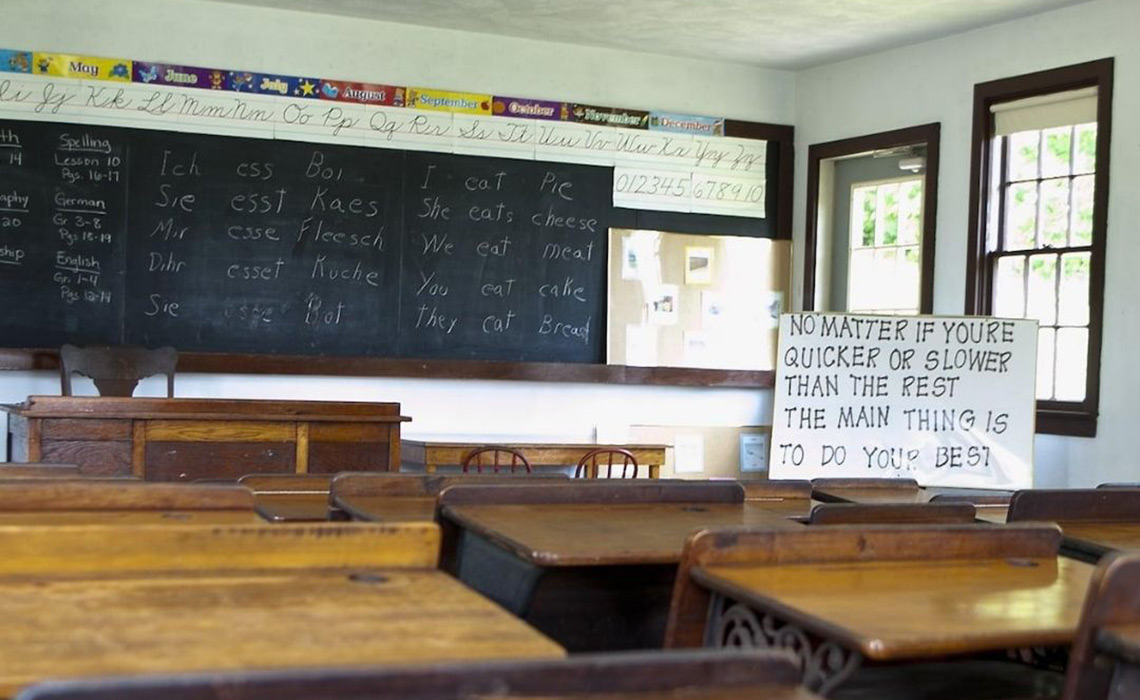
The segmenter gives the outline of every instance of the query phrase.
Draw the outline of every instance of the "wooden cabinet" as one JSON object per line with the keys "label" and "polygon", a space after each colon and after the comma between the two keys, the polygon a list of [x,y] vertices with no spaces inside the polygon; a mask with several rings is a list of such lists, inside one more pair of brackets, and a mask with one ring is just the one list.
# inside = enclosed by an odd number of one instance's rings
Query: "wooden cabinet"
{"label": "wooden cabinet", "polygon": [[31,396],[24,404],[0,406],[9,413],[10,452],[13,461],[77,463],[83,475],[134,476],[153,481],[188,481],[203,478],[233,478],[252,473],[331,473],[341,471],[398,471],[400,463],[400,423],[411,419],[399,415],[399,403],[240,400]]}

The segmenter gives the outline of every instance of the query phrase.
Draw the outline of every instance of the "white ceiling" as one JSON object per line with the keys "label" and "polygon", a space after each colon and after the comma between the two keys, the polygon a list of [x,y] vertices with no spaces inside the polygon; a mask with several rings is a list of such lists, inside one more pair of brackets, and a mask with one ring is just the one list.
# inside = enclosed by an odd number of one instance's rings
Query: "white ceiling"
{"label": "white ceiling", "polygon": [[226,0],[235,4],[256,5],[574,44],[627,49],[635,51],[741,63],[774,68],[797,69],[947,35],[1088,0]]}

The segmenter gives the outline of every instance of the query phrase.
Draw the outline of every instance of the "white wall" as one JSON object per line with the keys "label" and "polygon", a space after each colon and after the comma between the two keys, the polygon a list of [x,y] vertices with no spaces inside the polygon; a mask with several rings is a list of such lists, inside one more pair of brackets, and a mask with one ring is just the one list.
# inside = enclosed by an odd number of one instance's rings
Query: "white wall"
{"label": "white wall", "polygon": [[[0,47],[121,57],[188,65],[272,72],[682,112],[790,124],[795,110],[794,74],[737,65],[555,44],[279,10],[234,6],[201,0],[69,0],[4,0]],[[400,401],[413,420],[404,433],[412,436],[593,439],[595,424],[691,424],[732,426],[766,423],[771,412],[768,391],[639,387],[477,381],[204,375],[179,375],[176,392],[184,396]],[[0,402],[16,402],[31,394],[58,394],[58,380],[53,373],[0,372]]]}
{"label": "white wall", "polygon": [[797,161],[795,225],[797,259],[802,261],[807,145],[937,121],[942,123],[934,312],[958,315],[964,306],[972,93],[975,83],[1107,57],[1116,58],[1106,285],[1105,325],[1098,438],[1090,439],[1038,436],[1035,459],[1039,486],[1087,486],[1103,481],[1134,481],[1140,479],[1140,464],[1134,445],[1137,422],[1140,418],[1140,380],[1130,361],[1140,342],[1140,317],[1133,305],[1140,292],[1140,277],[1130,267],[1140,256],[1140,238],[1135,230],[1140,220],[1140,47],[1134,29],[1140,26],[1140,3],[1135,0],[1098,0],[1088,3],[931,42],[807,70],[797,74],[796,138]]}

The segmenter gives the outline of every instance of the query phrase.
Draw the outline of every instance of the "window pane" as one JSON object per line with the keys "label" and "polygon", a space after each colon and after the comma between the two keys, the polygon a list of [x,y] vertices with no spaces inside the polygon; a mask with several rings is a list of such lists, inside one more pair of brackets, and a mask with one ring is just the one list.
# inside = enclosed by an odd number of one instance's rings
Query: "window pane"
{"label": "window pane", "polygon": [[1074,156],[1074,173],[1091,173],[1095,171],[1096,163],[1096,147],[1097,123],[1076,126],[1076,152]]}
{"label": "window pane", "polygon": [[1060,293],[1058,320],[1058,325],[1083,326],[1089,325],[1089,292],[1091,255],[1087,253],[1069,253],[1061,256],[1061,268]]}
{"label": "window pane", "polygon": [[1063,247],[1067,245],[1069,218],[1069,181],[1065,179],[1042,181],[1040,190],[1041,204],[1041,237],[1040,246]]}
{"label": "window pane", "polygon": [[1036,178],[1038,171],[1038,154],[1040,131],[1017,132],[1009,136],[1009,180],[1027,180]]}
{"label": "window pane", "polygon": [[1065,328],[1057,330],[1055,394],[1057,400],[1076,401],[1084,400],[1086,392],[1086,374],[1088,362],[1088,331],[1084,329]]}
{"label": "window pane", "polygon": [[1036,247],[1037,185],[1034,181],[1030,183],[1010,185],[1008,189],[1006,237],[1005,250],[1024,250]]}
{"label": "window pane", "polygon": [[897,288],[898,296],[896,301],[892,302],[895,308],[907,309],[917,313],[919,305],[921,278],[921,255],[920,248],[916,246],[900,249],[897,265]]}
{"label": "window pane", "polygon": [[1055,330],[1051,328],[1040,328],[1038,338],[1036,398],[1040,400],[1053,398],[1053,373],[1055,354]]}
{"label": "window pane", "polygon": [[871,299],[870,295],[874,292],[876,279],[874,265],[874,251],[870,249],[860,249],[851,251],[849,274],[848,291],[848,305],[851,310],[870,309]]}
{"label": "window pane", "polygon": [[856,239],[853,235],[852,242],[858,241],[863,246],[873,246],[875,242],[875,233],[877,188],[873,187],[866,188],[856,188],[854,200],[861,203],[861,239]]}
{"label": "window pane", "polygon": [[1041,161],[1041,177],[1045,178],[1068,175],[1070,173],[1071,127],[1061,127],[1052,129],[1046,129],[1043,133],[1043,145]]}
{"label": "window pane", "polygon": [[1092,226],[1095,184],[1093,175],[1073,178],[1073,204],[1072,241],[1070,245],[1091,245],[1092,239]]}
{"label": "window pane", "polygon": [[1053,325],[1056,321],[1056,263],[1057,257],[1053,255],[1035,255],[1030,258],[1027,300],[1027,318],[1037,318],[1043,325]]}
{"label": "window pane", "polygon": [[880,245],[896,245],[898,240],[899,208],[898,204],[899,184],[885,184],[879,187],[879,212],[882,218],[880,235],[877,239]]}
{"label": "window pane", "polygon": [[901,196],[899,214],[898,241],[899,245],[912,245],[918,243],[921,229],[922,192],[923,186],[922,179],[903,183],[901,189]]}
{"label": "window pane", "polygon": [[999,317],[1014,318],[1025,318],[1025,257],[1006,257],[998,260],[996,275],[994,295],[994,315]]}

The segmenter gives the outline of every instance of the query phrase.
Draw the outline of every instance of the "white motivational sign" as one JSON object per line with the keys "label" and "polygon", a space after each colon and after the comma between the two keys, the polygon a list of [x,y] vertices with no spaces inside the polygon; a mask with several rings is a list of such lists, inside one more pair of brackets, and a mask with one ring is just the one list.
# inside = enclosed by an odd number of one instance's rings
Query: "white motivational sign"
{"label": "white motivational sign", "polygon": [[771,478],[914,478],[922,485],[1007,489],[1032,487],[1037,322],[1033,321],[972,317],[911,317],[800,313],[780,316],[770,468]]}

